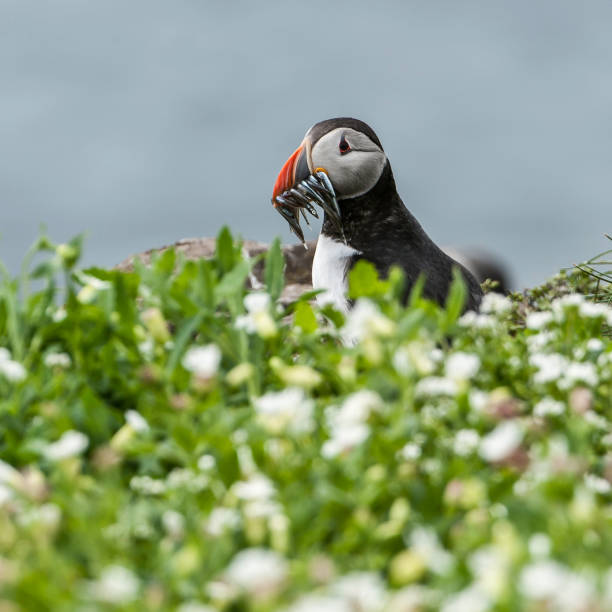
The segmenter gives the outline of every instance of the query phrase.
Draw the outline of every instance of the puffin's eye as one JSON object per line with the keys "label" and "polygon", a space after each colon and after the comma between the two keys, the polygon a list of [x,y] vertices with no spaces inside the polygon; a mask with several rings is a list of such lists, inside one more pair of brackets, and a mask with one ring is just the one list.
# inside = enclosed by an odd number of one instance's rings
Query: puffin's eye
{"label": "puffin's eye", "polygon": [[347,153],[351,150],[351,148],[349,144],[344,135],[343,134],[339,143],[339,150],[342,156],[343,155]]}

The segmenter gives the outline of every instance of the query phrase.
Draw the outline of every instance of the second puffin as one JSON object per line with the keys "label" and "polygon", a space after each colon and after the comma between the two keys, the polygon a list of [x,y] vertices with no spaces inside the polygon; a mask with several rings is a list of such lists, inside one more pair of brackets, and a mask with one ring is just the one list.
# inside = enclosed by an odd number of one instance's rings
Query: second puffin
{"label": "second puffin", "polygon": [[314,288],[326,290],[316,298],[321,303],[331,303],[344,312],[348,311],[347,274],[357,261],[364,259],[373,263],[381,277],[386,277],[391,266],[396,265],[403,269],[406,280],[406,296],[421,273],[425,276],[424,296],[443,305],[452,281],[452,268],[456,266],[462,274],[467,288],[466,309],[477,309],[482,296],[481,288],[470,272],[443,252],[429,237],[415,218],[406,208],[397,191],[390,164],[374,131],[364,122],[351,118],[336,118],[319,122],[309,129],[300,145],[283,166],[273,189],[272,203],[303,242],[304,238],[300,225],[300,213],[306,218],[306,211],[318,217],[313,203],[323,208],[324,218],[313,262],[312,279]]}

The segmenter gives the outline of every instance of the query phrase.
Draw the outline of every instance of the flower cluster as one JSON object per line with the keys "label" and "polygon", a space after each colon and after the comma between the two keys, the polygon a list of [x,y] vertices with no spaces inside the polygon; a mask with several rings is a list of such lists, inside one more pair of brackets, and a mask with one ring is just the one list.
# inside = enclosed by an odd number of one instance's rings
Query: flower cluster
{"label": "flower cluster", "polygon": [[[612,308],[575,292],[579,281],[549,295],[543,287],[532,300],[486,294],[480,312],[461,313],[461,291],[454,291],[443,309],[413,294],[409,307],[400,303],[401,285],[356,267],[349,280],[353,308],[346,314],[314,306],[305,298],[286,306],[279,303],[283,266],[277,249],[265,256],[265,283],[254,283],[253,263],[223,231],[213,259],[182,263],[170,249],[128,275],[117,271],[73,272],[79,245],[60,245],[49,264],[47,285],[27,299],[0,293],[0,603],[8,609],[174,609],[184,612],[222,610],[312,612],[492,611],[500,609],[603,610],[612,608],[610,506],[612,496],[612,341],[607,334]],[[56,301],[58,269],[68,284],[66,299]]]}

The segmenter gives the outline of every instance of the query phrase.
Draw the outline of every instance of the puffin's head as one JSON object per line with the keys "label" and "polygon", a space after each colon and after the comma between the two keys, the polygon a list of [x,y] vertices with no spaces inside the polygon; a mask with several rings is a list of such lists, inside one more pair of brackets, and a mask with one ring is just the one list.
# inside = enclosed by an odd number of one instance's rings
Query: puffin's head
{"label": "puffin's head", "polygon": [[334,118],[317,123],[308,130],[301,144],[286,162],[280,172],[273,190],[273,199],[285,191],[291,188],[318,169],[322,169],[328,176],[339,200],[355,197],[368,192],[378,181],[386,163],[386,157],[379,139],[371,128],[364,122],[351,118]]}
{"label": "puffin's head", "polygon": [[[326,175],[333,188],[333,196],[340,200],[355,198],[368,192],[376,185],[384,170],[387,160],[380,141],[372,129],[364,122],[351,118],[334,118],[317,123],[308,130],[301,144],[282,167],[273,189],[272,202],[289,222],[296,233],[303,239],[299,225],[299,209],[304,207],[282,197],[288,191],[297,189],[303,192],[299,185],[310,176],[322,172]],[[290,217],[296,214],[296,222]],[[311,201],[318,204],[314,197]]]}

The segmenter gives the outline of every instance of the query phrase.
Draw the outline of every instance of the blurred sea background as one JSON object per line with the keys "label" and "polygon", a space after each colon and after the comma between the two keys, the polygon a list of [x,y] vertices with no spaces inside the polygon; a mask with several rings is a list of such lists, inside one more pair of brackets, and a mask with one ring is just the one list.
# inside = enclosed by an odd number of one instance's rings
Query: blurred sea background
{"label": "blurred sea background", "polygon": [[185,237],[214,236],[224,223],[245,238],[267,241],[280,234],[287,243],[296,241],[269,202],[277,172],[313,123],[334,116],[356,116],[376,130],[390,159],[402,199],[438,244],[489,249],[509,265],[516,289],[539,283],[560,269],[586,259],[610,246],[602,234],[612,231],[612,3],[602,0],[505,0],[436,0],[268,2],[184,0],[48,0],[0,0],[0,257],[13,273],[43,223],[54,240],[63,241],[86,229],[85,265],[111,266],[131,254]]}

